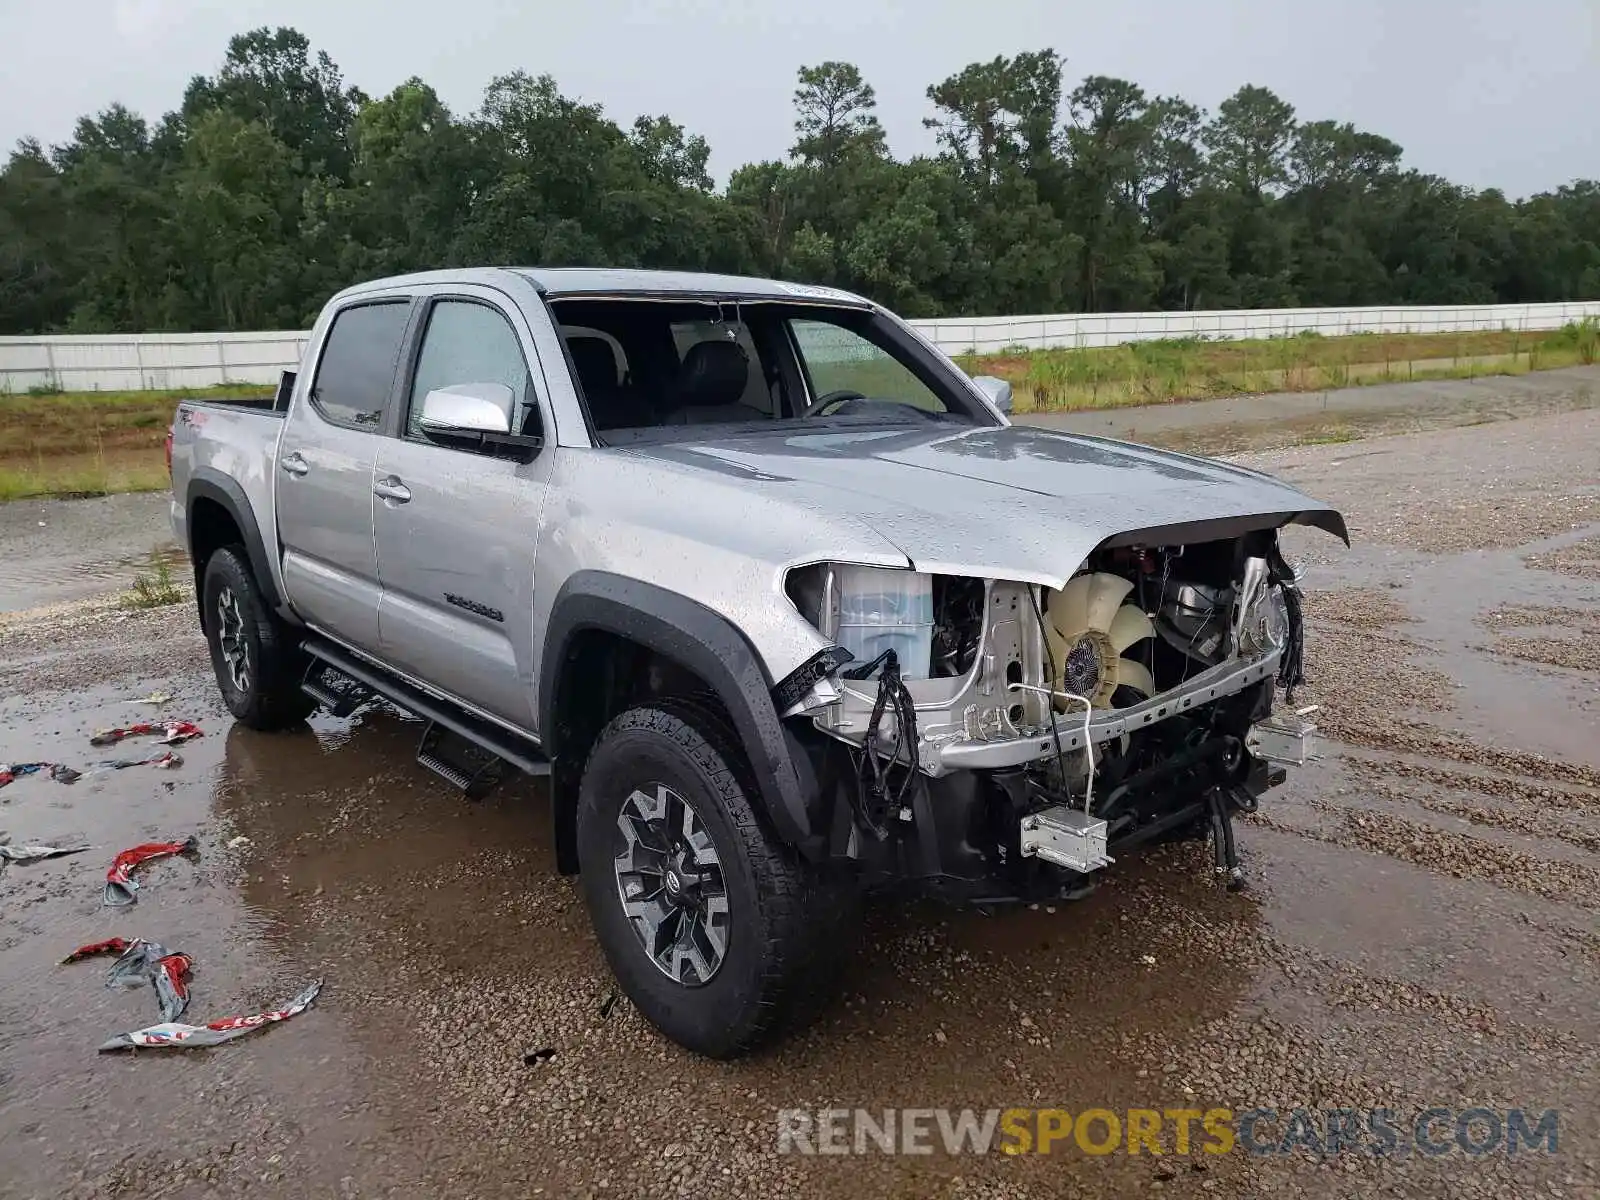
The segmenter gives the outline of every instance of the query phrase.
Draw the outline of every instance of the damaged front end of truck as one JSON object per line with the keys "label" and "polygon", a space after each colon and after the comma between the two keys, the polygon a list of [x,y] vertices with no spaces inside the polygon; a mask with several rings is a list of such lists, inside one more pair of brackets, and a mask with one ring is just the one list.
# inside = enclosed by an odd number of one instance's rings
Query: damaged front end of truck
{"label": "damaged front end of truck", "polygon": [[1348,538],[1339,514],[1323,510],[1126,533],[1105,540],[1059,585],[822,563],[790,570],[785,589],[799,612],[833,643],[779,702],[835,858],[854,861],[867,887],[927,891],[957,901],[991,904],[1072,896],[1092,886],[1094,874],[1141,846],[1164,840],[1211,838],[1218,872],[1236,886],[1242,879],[1231,826],[1235,813],[1254,811],[1262,794],[1316,754],[1316,727],[1293,702],[1302,678],[1304,634],[1298,577],[1279,547],[1279,529],[1297,520]]}

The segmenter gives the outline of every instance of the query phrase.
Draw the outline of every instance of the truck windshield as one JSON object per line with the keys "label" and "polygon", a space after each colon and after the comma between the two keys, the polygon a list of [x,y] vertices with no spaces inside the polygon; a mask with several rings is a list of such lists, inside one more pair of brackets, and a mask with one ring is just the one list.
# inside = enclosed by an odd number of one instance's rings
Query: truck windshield
{"label": "truck windshield", "polygon": [[591,423],[607,442],[693,437],[698,426],[719,425],[718,433],[793,431],[798,423],[924,425],[936,422],[993,424],[992,416],[968,394],[953,366],[914,340],[898,324],[871,311],[827,306],[695,298],[678,301],[631,299],[557,299],[552,304]]}

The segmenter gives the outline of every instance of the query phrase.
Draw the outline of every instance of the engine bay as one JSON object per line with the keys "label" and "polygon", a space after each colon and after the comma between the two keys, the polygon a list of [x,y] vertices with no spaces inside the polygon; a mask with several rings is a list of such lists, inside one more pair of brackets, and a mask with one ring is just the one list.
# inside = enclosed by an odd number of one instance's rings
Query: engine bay
{"label": "engine bay", "polygon": [[[1278,551],[1276,530],[1264,529],[1225,539],[1175,544],[1133,541],[1096,550],[1061,587],[822,565],[791,574],[789,592],[800,612],[852,654],[808,713],[817,731],[845,747],[849,768],[832,770],[862,838],[843,833],[845,856],[935,857],[913,874],[990,887],[997,872],[1009,878],[1084,874],[1108,863],[1116,846],[1210,824],[1216,827],[1219,865],[1236,872],[1227,817],[1269,784],[1269,762],[1250,753],[1252,730],[1271,716],[1276,687],[1299,683],[1301,637],[1297,578]],[[904,878],[908,864],[901,862],[885,878]]]}
{"label": "engine bay", "polygon": [[[958,744],[1030,742],[1064,724],[1084,728],[1073,748],[1120,735],[1107,718],[1182,689],[1226,664],[1283,655],[1297,658],[1284,683],[1297,683],[1298,607],[1293,575],[1279,554],[1275,529],[1267,529],[1228,539],[1174,545],[1130,544],[1097,550],[1060,589],[1011,582],[819,564],[791,573],[787,589],[800,612],[853,656],[837,678],[837,697],[812,713],[819,729],[860,746],[872,738],[906,745],[901,723],[915,721],[921,769],[937,775],[947,752]],[[889,661],[909,703],[895,706],[878,686]],[[1019,761],[1040,757],[1054,746],[1019,749]],[[979,765],[1005,765],[989,755]]]}

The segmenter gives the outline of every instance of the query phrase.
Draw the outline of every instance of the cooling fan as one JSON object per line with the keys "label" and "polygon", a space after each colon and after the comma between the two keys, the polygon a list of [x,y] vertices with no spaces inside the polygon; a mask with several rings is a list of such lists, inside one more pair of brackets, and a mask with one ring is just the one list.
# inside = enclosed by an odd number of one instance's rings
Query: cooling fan
{"label": "cooling fan", "polygon": [[[1131,580],[1104,572],[1076,576],[1062,589],[1051,594],[1046,610],[1046,634],[1056,671],[1055,689],[1087,697],[1095,708],[1109,707],[1118,688],[1127,686],[1148,698],[1155,686],[1147,666],[1123,655],[1132,647],[1156,632],[1150,619],[1137,605],[1123,602],[1134,587]],[[1056,709],[1065,711],[1071,703],[1056,697]]]}

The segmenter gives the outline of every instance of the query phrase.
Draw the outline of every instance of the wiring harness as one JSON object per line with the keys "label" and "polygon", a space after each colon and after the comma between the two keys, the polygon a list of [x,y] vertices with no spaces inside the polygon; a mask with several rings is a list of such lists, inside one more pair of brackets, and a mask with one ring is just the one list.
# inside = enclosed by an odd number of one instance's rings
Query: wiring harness
{"label": "wiring harness", "polygon": [[[864,680],[881,667],[878,689],[862,750],[857,761],[857,815],[862,825],[880,842],[889,836],[888,821],[903,811],[920,766],[916,713],[913,699],[902,678],[896,652],[891,647],[869,663],[843,672],[845,679]],[[894,718],[893,750],[882,755],[877,748],[883,719],[888,711]],[[890,772],[903,755],[906,760],[906,768],[897,788],[891,789]]]}
{"label": "wiring harness", "polygon": [[1294,690],[1306,682],[1304,670],[1304,627],[1302,601],[1296,573],[1283,558],[1281,550],[1274,546],[1269,562],[1269,580],[1281,587],[1288,627],[1276,683],[1284,690],[1286,703],[1292,705],[1294,701]]}

